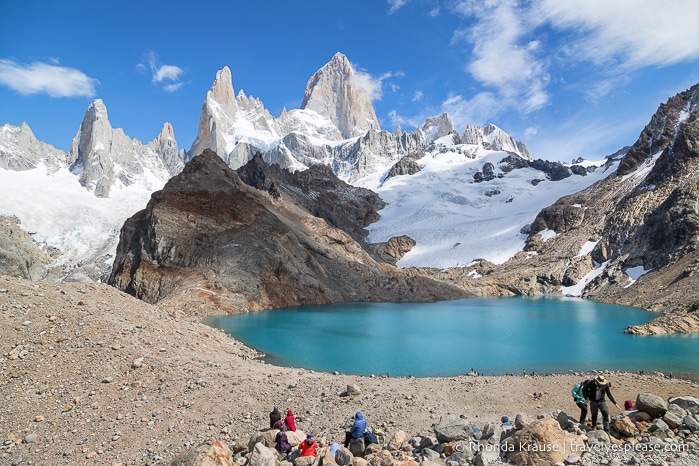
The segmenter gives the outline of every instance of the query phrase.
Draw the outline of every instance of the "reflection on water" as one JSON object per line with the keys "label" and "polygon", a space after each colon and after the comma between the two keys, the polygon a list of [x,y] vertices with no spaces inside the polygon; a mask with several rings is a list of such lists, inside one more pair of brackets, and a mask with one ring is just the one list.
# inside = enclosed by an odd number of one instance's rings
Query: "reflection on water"
{"label": "reflection on water", "polygon": [[268,362],[276,365],[298,367],[320,371],[359,374],[411,375],[420,377],[465,374],[472,369],[485,374],[566,372],[572,370],[608,369],[630,371],[645,370],[699,375],[699,335],[645,336],[629,335],[622,333],[627,326],[645,323],[657,315],[639,309],[605,304],[574,298],[485,298],[426,303],[345,303],[323,306],[306,306],[206,319],[205,324],[222,329],[247,345],[266,353]]}

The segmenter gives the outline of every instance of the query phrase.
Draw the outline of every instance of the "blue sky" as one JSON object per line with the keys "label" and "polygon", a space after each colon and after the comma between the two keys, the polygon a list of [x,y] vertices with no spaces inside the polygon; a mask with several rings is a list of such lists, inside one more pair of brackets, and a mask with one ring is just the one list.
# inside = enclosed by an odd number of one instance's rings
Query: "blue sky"
{"label": "blue sky", "polygon": [[567,161],[577,156],[598,157],[633,143],[661,102],[699,82],[699,3],[694,0],[534,0],[530,1],[402,0],[215,1],[62,1],[3,0],[0,18],[0,124],[27,122],[39,139],[67,151],[89,103],[96,98],[104,99],[112,125],[145,142],[155,138],[166,120],[172,123],[179,146],[188,150],[195,138],[201,106],[219,68],[230,66],[235,90],[260,99],[272,114],[300,106],[307,80],[337,52],[346,54],[370,91],[382,129],[413,129],[427,118],[448,111],[459,133],[468,125],[494,123],[527,145],[533,157]]}

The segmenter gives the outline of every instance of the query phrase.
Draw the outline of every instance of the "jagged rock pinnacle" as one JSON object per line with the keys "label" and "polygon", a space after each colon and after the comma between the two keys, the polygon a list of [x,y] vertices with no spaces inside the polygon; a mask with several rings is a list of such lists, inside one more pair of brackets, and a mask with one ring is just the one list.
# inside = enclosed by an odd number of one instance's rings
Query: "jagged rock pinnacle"
{"label": "jagged rock pinnacle", "polygon": [[371,102],[369,91],[358,83],[355,72],[346,56],[341,53],[336,53],[330,61],[313,75],[307,83],[301,107],[303,109],[310,109],[327,118],[336,125],[344,137],[348,138],[365,134],[368,130],[381,130]]}

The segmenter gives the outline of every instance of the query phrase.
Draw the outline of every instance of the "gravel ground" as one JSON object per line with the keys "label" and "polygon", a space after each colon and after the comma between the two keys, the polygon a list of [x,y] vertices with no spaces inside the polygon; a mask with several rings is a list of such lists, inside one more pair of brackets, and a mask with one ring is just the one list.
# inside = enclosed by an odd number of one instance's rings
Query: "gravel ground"
{"label": "gravel ground", "polygon": [[[570,395],[570,387],[582,378],[582,374],[524,377],[520,376],[425,378],[368,377],[323,373],[269,365],[255,359],[256,353],[218,330],[142,302],[103,284],[32,282],[0,276],[0,464],[69,465],[164,464],[183,451],[212,437],[232,443],[246,443],[250,435],[268,426],[268,413],[274,405],[295,411],[298,428],[331,441],[341,441],[355,411],[362,410],[370,426],[381,426],[387,433],[401,428],[410,436],[433,433],[432,426],[445,414],[458,414],[477,427],[518,413],[529,419],[561,409],[576,417],[578,413]],[[699,386],[691,381],[648,374],[608,373],[619,404],[643,391],[665,398],[682,395],[699,397]],[[358,386],[360,395],[342,396],[349,384]],[[535,400],[528,394],[542,392],[541,400]]]}

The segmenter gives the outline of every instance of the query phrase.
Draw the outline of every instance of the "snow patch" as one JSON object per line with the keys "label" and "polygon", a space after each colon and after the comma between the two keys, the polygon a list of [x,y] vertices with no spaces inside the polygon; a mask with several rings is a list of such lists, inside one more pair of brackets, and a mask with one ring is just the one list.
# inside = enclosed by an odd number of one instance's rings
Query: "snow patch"
{"label": "snow patch", "polygon": [[561,291],[563,295],[568,296],[581,296],[585,288],[590,282],[603,273],[606,269],[610,261],[606,261],[591,271],[582,278],[577,284],[567,287],[561,287]]}
{"label": "snow patch", "polygon": [[653,269],[646,269],[642,266],[638,266],[636,267],[628,268],[624,271],[629,277],[629,283],[623,288],[628,288],[634,284],[639,278],[652,270]]}
{"label": "snow patch", "polygon": [[589,254],[595,248],[599,241],[600,240],[596,241],[587,241],[581,248],[577,256],[575,257],[583,257]]}
{"label": "snow patch", "polygon": [[549,241],[547,240],[555,239],[558,235],[555,231],[548,229],[544,229],[546,230],[543,230],[538,233],[544,241]]}

